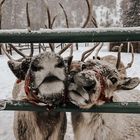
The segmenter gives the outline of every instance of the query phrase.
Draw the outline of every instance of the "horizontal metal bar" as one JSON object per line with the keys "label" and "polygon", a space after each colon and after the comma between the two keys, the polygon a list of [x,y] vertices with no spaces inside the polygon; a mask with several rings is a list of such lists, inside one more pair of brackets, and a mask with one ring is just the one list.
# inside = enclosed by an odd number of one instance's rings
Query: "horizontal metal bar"
{"label": "horizontal metal bar", "polygon": [[[100,106],[93,106],[92,108],[88,109],[80,109],[74,105],[73,104],[69,104],[65,106],[61,106],[54,109],[53,110],[53,111],[64,112],[92,112],[109,113],[135,113],[139,114],[140,112],[140,103],[136,102],[115,102],[113,103],[107,103]],[[0,110],[7,110],[24,111],[47,111],[47,108],[44,106],[38,106],[34,104],[29,103],[24,101],[10,100],[0,100]]]}
{"label": "horizontal metal bar", "polygon": [[130,27],[128,28],[92,28],[80,29],[76,28],[64,29],[54,29],[52,30],[48,29],[44,29],[37,31],[28,32],[27,30],[0,30],[0,43],[43,43],[67,43],[72,42],[70,43],[79,42],[116,42],[134,41],[140,41],[140,27]]}

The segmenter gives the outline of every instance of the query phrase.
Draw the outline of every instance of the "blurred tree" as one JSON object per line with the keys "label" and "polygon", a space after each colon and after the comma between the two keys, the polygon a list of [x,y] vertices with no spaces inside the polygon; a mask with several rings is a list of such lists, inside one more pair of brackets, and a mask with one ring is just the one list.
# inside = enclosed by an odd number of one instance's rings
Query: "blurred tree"
{"label": "blurred tree", "polygon": [[[122,22],[124,27],[135,27],[140,26],[140,0],[123,0],[122,3],[121,8],[122,6],[122,18],[121,16]],[[135,52],[139,52],[140,54],[140,42],[136,42],[134,43],[133,44],[134,47],[135,45],[134,50]]]}
{"label": "blurred tree", "polygon": [[140,0],[127,0],[127,3],[126,0],[123,0],[122,3],[122,11],[123,9],[122,18],[122,22],[124,27],[133,27],[140,26]]}
{"label": "blurred tree", "polygon": [[[122,20],[123,27],[135,27],[140,26],[140,0],[123,0],[121,4],[122,12],[121,20]],[[140,42],[134,42],[132,43],[134,47],[134,52],[140,53]],[[122,51],[124,52],[128,52],[129,48],[127,43],[122,43],[124,44],[123,47]],[[111,51],[112,49],[115,45],[120,45],[120,43],[111,43],[110,48]]]}

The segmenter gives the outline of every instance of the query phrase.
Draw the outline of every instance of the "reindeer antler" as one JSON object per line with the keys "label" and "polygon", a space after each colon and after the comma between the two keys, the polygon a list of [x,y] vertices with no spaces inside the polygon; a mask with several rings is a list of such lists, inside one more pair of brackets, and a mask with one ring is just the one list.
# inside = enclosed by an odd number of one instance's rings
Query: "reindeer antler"
{"label": "reindeer antler", "polygon": [[3,51],[10,60],[15,60],[10,56],[12,55],[9,55],[4,47],[3,43],[2,45],[1,43],[1,47]]}
{"label": "reindeer antler", "polygon": [[119,69],[119,68],[121,61],[121,52],[123,44],[121,44],[118,48],[118,55],[117,59],[116,68],[120,71],[124,70],[131,67],[134,61],[134,51],[132,43],[130,43],[130,45],[132,57],[131,61],[127,64],[127,66],[121,69]]}
{"label": "reindeer antler", "polygon": [[88,8],[88,14],[86,19],[84,23],[81,28],[85,28],[88,24],[91,19],[92,15],[91,17],[92,13],[92,9],[91,6],[92,6],[89,2],[89,0],[86,0],[86,1]]}
{"label": "reindeer antler", "polygon": [[130,45],[132,57],[131,61],[126,65],[128,66],[126,66],[122,69],[117,69],[120,71],[127,69],[132,67],[132,65],[134,62],[134,47],[131,42]]}
{"label": "reindeer antler", "polygon": [[129,62],[125,68],[126,69],[131,67],[134,61],[134,47],[132,43],[130,41],[130,46],[131,50],[132,58],[130,62],[130,64]]}
{"label": "reindeer antler", "polygon": [[122,43],[119,47],[118,45],[118,55],[116,65],[116,67],[118,70],[121,62],[121,52],[123,44]]}
{"label": "reindeer antler", "polygon": [[[91,19],[91,13],[92,13],[92,10],[91,10],[91,5],[90,5],[89,0],[86,0],[86,2],[88,7],[88,14],[86,19],[84,23],[81,27],[81,28],[85,28],[87,25],[90,19]],[[57,53],[61,55],[62,53],[65,52],[67,49],[72,46],[73,43],[69,43],[62,49]],[[60,5],[64,13],[66,20],[67,27],[69,27],[69,24],[68,24],[68,18],[67,18],[67,15],[65,10],[61,3],[58,4]],[[71,50],[71,55],[73,51]],[[72,48],[71,49],[72,49]]]}
{"label": "reindeer antler", "polygon": [[[31,32],[31,25],[29,13],[28,2],[26,4],[26,12],[27,22],[28,32]],[[31,49],[29,57],[32,57],[34,52],[34,46],[32,42],[30,45]]]}
{"label": "reindeer antler", "polygon": [[97,44],[88,50],[82,53],[81,61],[83,61],[96,49],[100,43],[97,43]]}
{"label": "reindeer antler", "polygon": [[66,11],[61,3],[59,3],[59,4],[63,11],[65,17],[66,23],[67,28],[69,28],[69,24],[68,17]]}

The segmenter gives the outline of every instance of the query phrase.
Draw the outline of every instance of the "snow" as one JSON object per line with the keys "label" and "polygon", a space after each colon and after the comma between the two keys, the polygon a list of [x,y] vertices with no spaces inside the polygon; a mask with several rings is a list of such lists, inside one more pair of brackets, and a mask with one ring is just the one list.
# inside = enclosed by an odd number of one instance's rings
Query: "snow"
{"label": "snow", "polygon": [[[104,28],[106,27],[102,27],[98,28],[81,28],[83,29],[79,28],[62,28],[52,29],[54,30],[50,29],[45,29],[41,28],[40,30],[30,32],[33,34],[37,34],[35,33],[39,34],[46,33],[60,33],[58,34],[63,35],[65,33],[73,33],[71,34],[76,33],[93,33],[91,32],[95,33],[98,32],[96,33],[105,32],[119,32],[117,31],[122,32],[134,32],[134,31],[138,33],[140,33],[140,27],[112,27]],[[26,33],[24,34],[28,33],[27,34],[29,33],[27,29],[12,29],[8,30],[4,29],[6,30],[0,30],[0,34],[19,34]]]}
{"label": "snow", "polygon": [[[8,99],[12,97],[11,94],[12,89],[15,79],[14,75],[12,73],[8,67],[7,63],[7,59],[8,60],[6,56],[0,56],[0,99]],[[13,118],[14,112],[12,111],[0,111],[0,140],[15,140],[13,132]],[[135,58],[133,66],[127,71],[129,76],[138,77],[136,76],[140,77],[140,71],[139,73],[140,67],[140,54],[135,54]],[[72,128],[71,123],[70,113],[67,113],[68,115],[67,134],[66,132],[65,140],[73,140],[73,132]],[[81,46],[77,52],[75,49],[74,54],[74,59],[79,59],[82,53],[85,49],[89,49],[86,47],[84,47],[84,45],[79,43],[79,46]],[[117,56],[115,55],[118,55],[114,52],[108,52],[107,47],[105,46],[109,45],[106,43],[99,54],[99,56],[104,56],[110,54]],[[129,53],[122,53],[122,60],[125,64],[126,65],[130,62],[131,58],[131,54]],[[69,50],[62,55],[64,56],[69,55]],[[15,54],[12,56],[15,58],[19,57]],[[140,87],[139,85],[136,89],[139,91],[140,91]],[[91,47],[94,44],[90,44]],[[127,90],[126,93],[128,92]]]}

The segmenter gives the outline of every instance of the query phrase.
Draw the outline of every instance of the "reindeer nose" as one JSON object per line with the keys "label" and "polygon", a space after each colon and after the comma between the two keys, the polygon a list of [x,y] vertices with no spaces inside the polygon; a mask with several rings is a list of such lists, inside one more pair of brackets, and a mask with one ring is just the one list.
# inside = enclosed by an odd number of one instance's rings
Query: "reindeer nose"
{"label": "reindeer nose", "polygon": [[85,86],[82,87],[87,91],[91,91],[93,88],[94,90],[94,88],[96,85],[96,81],[94,80],[92,81],[88,81]]}

